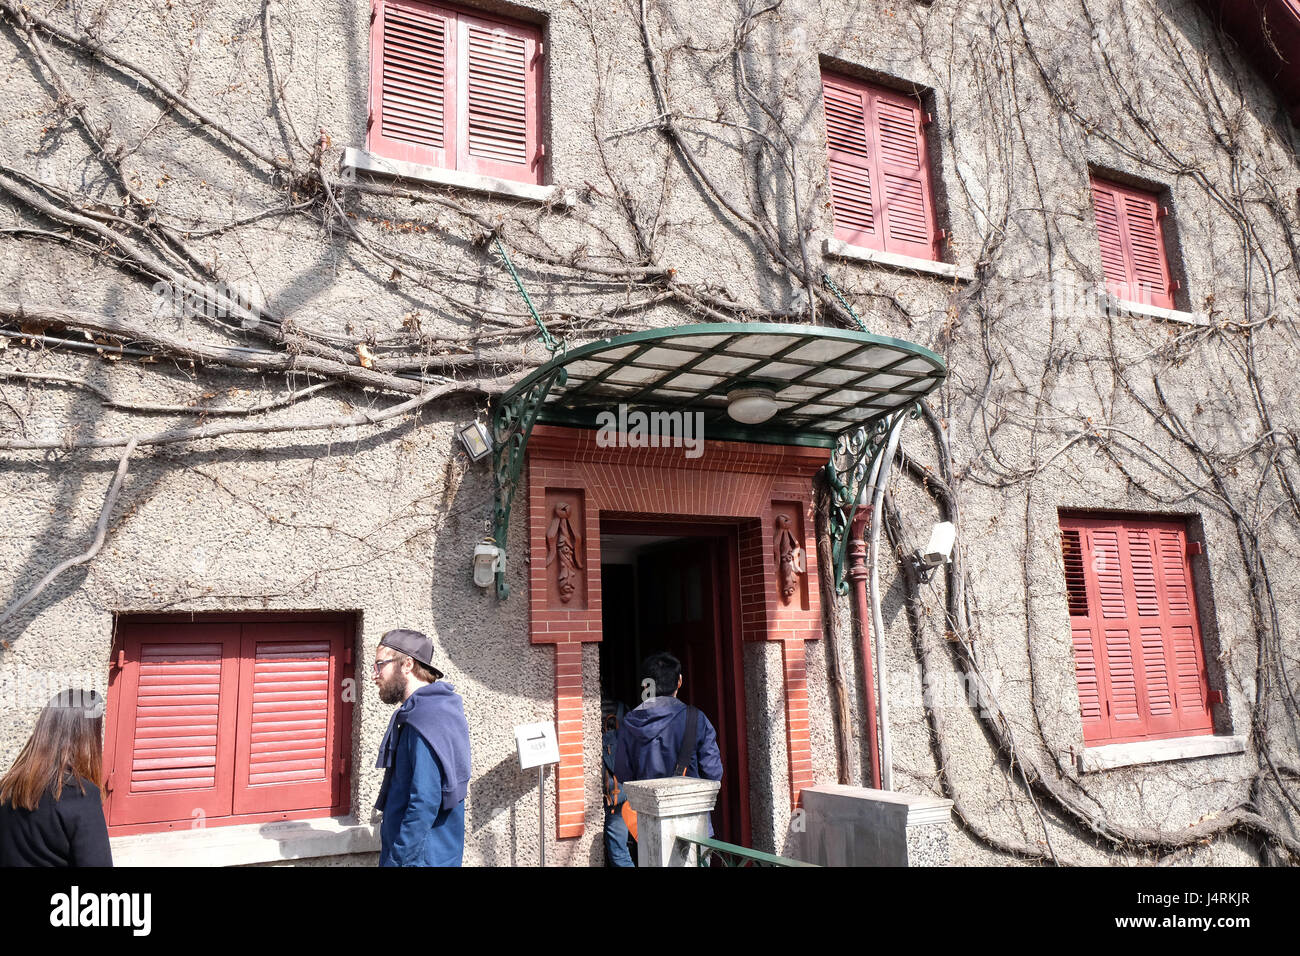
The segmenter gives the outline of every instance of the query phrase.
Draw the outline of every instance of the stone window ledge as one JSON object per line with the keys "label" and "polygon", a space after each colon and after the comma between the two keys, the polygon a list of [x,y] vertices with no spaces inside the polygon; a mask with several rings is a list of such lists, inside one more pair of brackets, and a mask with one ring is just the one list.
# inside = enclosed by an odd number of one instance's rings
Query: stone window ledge
{"label": "stone window ledge", "polygon": [[411,179],[435,185],[462,189],[500,198],[521,200],[567,207],[577,204],[575,190],[554,186],[543,186],[380,157],[353,147],[346,147],[340,165],[342,170],[375,175]]}
{"label": "stone window ledge", "polygon": [[1100,305],[1103,313],[1115,316],[1131,315],[1139,317],[1152,318],[1198,326],[1209,326],[1208,317],[1203,313],[1196,313],[1167,309],[1148,304],[1125,301],[1110,295],[1101,296]]}
{"label": "stone window ledge", "polygon": [[934,261],[849,244],[834,238],[826,238],[823,243],[823,254],[837,258],[883,266],[899,270],[926,274],[966,282],[974,281],[974,267]]}
{"label": "stone window ledge", "polygon": [[222,826],[112,837],[110,841],[114,865],[120,867],[145,866],[228,866],[359,853],[376,852],[380,849],[378,826],[356,824],[349,816],[308,820]]}
{"label": "stone window ledge", "polygon": [[1085,749],[1078,757],[1079,772],[1086,773],[1129,766],[1244,752],[1246,748],[1246,736],[1200,736],[1107,745]]}

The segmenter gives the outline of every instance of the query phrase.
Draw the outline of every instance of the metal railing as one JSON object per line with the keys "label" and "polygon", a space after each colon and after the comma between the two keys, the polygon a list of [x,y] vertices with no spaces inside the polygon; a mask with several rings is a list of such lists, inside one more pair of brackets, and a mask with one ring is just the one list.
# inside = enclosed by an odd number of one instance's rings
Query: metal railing
{"label": "metal railing", "polygon": [[815,867],[816,865],[755,850],[709,838],[696,838],[677,836],[676,841],[678,851],[688,855],[693,848],[696,852],[696,865],[700,867],[720,866],[727,867]]}

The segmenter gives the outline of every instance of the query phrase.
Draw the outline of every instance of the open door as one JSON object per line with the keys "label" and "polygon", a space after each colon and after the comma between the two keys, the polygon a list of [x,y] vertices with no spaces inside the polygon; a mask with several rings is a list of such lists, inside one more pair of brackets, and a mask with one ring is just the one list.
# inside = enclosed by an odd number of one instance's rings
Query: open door
{"label": "open door", "polygon": [[[697,707],[715,727],[724,770],[722,789],[712,818],[717,839],[749,846],[748,782],[745,755],[743,672],[739,627],[739,591],[737,537],[734,527],[726,525],[685,526],[672,523],[602,522],[602,543],[608,535],[628,534],[638,545],[631,556],[632,568],[623,565],[624,599],[606,589],[605,633],[602,640],[602,661],[609,657],[612,672],[625,673],[628,657],[635,657],[635,667],[646,656],[659,651],[669,651],[683,663],[683,684],[678,698]],[[628,621],[626,598],[634,598],[635,620]],[[631,707],[640,702],[638,687],[625,702]],[[627,695],[626,681],[620,681],[619,693]]]}

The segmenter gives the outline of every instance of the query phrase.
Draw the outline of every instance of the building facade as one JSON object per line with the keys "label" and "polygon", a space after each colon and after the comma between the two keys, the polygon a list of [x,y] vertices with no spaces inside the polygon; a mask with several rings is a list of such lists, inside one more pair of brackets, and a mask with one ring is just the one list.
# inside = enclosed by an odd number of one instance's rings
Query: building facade
{"label": "building facade", "polygon": [[[716,4],[621,2],[116,3],[39,13],[4,0],[0,269],[0,684],[0,764],[9,765],[46,698],[68,685],[106,690],[109,825],[120,862],[374,864],[377,748],[388,719],[368,672],[381,634],[398,626],[426,631],[469,713],[474,763],[467,804],[466,864],[526,865],[602,863],[601,701],[637,702],[639,657],[669,647],[688,664],[683,690],[717,725],[726,771],[714,824],[725,839],[775,853],[801,853],[800,789],[838,781],[954,800],[953,863],[1292,863],[1300,849],[1296,713],[1298,498],[1294,360],[1300,299],[1297,140],[1287,66],[1300,20],[1293,3],[1252,1],[1253,18],[1189,0]],[[536,774],[519,771],[514,726],[555,720],[561,749],[539,828]],[[824,467],[862,425],[880,477]],[[676,441],[653,443],[626,415],[640,407],[678,410]],[[860,566],[842,543],[856,501],[875,502]],[[738,418],[742,385],[772,405],[757,425]],[[496,453],[475,461],[461,430],[486,424]],[[932,526],[956,528],[952,554],[925,560]]]}

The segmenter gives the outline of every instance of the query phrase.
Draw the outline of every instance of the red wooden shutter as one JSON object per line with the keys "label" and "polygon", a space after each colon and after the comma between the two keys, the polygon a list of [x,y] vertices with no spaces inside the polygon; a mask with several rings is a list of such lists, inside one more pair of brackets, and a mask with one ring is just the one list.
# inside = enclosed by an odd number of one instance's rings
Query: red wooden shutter
{"label": "red wooden shutter", "polygon": [[920,108],[916,100],[899,93],[882,89],[873,89],[873,108],[881,183],[881,207],[883,214],[886,251],[926,259],[935,259],[932,195]]}
{"label": "red wooden shutter", "polygon": [[1167,735],[1179,727],[1175,712],[1169,655],[1170,643],[1165,629],[1162,625],[1161,599],[1156,572],[1156,555],[1151,531],[1147,528],[1130,527],[1126,534],[1132,578],[1130,611],[1132,624],[1140,639],[1145,732],[1149,736]]}
{"label": "red wooden shutter", "polygon": [[848,243],[931,260],[936,258],[933,199],[921,109],[914,97],[844,77],[823,74],[823,87],[835,236]]}
{"label": "red wooden shutter", "polygon": [[1124,217],[1132,260],[1132,273],[1130,279],[1130,290],[1137,302],[1173,309],[1173,304],[1156,197],[1130,190],[1123,198]]}
{"label": "red wooden shutter", "polygon": [[1121,300],[1172,309],[1174,304],[1165,251],[1157,197],[1151,194],[1095,178],[1091,181],[1094,209],[1102,255],[1103,270],[1109,292]]}
{"label": "red wooden shutter", "polygon": [[847,243],[884,250],[883,234],[880,230],[875,193],[877,185],[869,116],[868,94],[862,86],[833,76],[823,75],[823,91],[829,155],[829,173],[831,187],[835,237]]}
{"label": "red wooden shutter", "polygon": [[1158,525],[1153,532],[1153,540],[1158,550],[1158,571],[1160,587],[1160,610],[1168,649],[1169,671],[1172,676],[1178,730],[1189,735],[1212,732],[1213,722],[1208,697],[1207,672],[1191,577],[1185,529],[1178,525]]}
{"label": "red wooden shutter", "polygon": [[453,167],[456,153],[456,16],[451,10],[423,3],[376,0],[371,43],[371,106],[369,151],[388,158],[443,167]]}
{"label": "red wooden shutter", "polygon": [[125,664],[114,677],[113,705],[108,733],[111,788],[107,821],[113,826],[174,821],[181,827],[188,827],[200,817],[227,816],[231,811],[233,784],[233,758],[237,704],[239,628],[236,624],[124,624],[120,633]]}
{"label": "red wooden shutter", "polygon": [[[1085,744],[1115,743],[1212,732],[1199,630],[1187,567],[1185,530],[1179,522],[1100,518],[1062,517],[1063,548]],[[1078,576],[1085,578],[1086,599],[1078,597]]]}
{"label": "red wooden shutter", "polygon": [[1092,185],[1094,209],[1101,249],[1103,270],[1108,291],[1117,297],[1126,298],[1128,286],[1128,270],[1124,239],[1120,222],[1119,199],[1111,187],[1094,178]]}
{"label": "red wooden shutter", "polygon": [[234,813],[240,814],[333,807],[340,802],[341,731],[338,724],[342,693],[340,669],[344,647],[344,629],[341,623],[293,622],[243,625],[238,744],[235,759]]}
{"label": "red wooden shutter", "polygon": [[459,17],[459,139],[458,168],[475,173],[540,184],[543,165],[540,144],[539,90],[540,30],[536,27],[490,20],[461,13]]}
{"label": "red wooden shutter", "polygon": [[1109,726],[1102,691],[1102,676],[1100,672],[1102,653],[1098,638],[1099,631],[1096,598],[1091,596],[1085,567],[1086,561],[1083,532],[1076,528],[1063,528],[1062,545],[1072,637],[1084,740],[1090,742],[1108,736]]}

